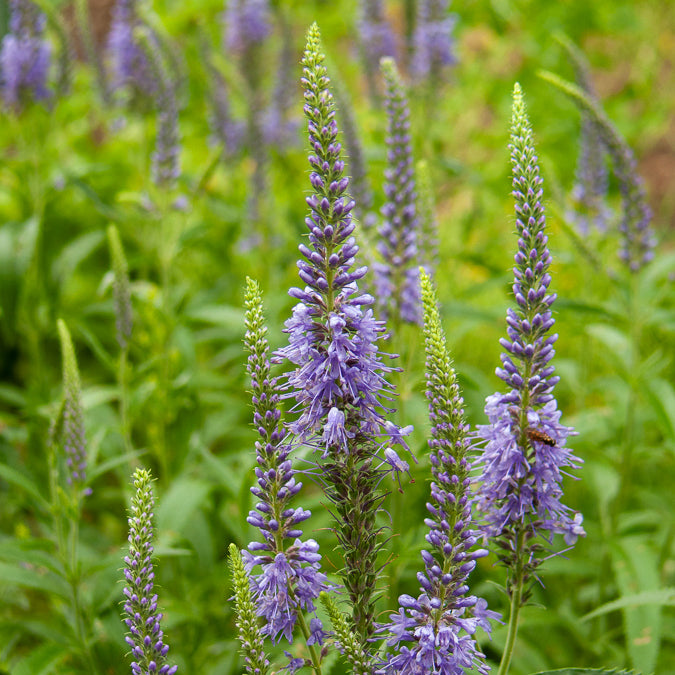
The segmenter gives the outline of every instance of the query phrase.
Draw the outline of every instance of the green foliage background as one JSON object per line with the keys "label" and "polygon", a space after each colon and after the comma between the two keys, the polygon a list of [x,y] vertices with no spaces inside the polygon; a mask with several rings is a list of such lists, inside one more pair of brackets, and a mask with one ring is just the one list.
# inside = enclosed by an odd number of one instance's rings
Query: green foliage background
{"label": "green foliage background", "polygon": [[[77,62],[72,90],[48,110],[38,107],[0,117],[0,606],[0,667],[13,675],[128,672],[120,613],[121,578],[132,467],[147,464],[156,476],[157,576],[166,637],[180,672],[222,675],[241,672],[225,556],[230,541],[243,548],[256,534],[247,523],[254,453],[242,349],[244,277],[256,277],[264,290],[272,345],[283,344],[282,326],[293,305],[285,290],[298,283],[295,266],[309,188],[304,136],[288,151],[272,153],[264,220],[268,238],[252,251],[242,245],[252,160],[246,156],[218,160],[218,149],[209,145],[207,78],[197,38],[206,35],[231,86],[234,109],[244,114],[243,87],[235,65],[221,50],[220,1],[156,0],[151,13],[174,46],[186,78],[180,91],[183,174],[174,195],[160,195],[150,183],[149,159],[154,139],[154,114],[123,111],[101,104],[92,68]],[[440,228],[441,261],[437,278],[445,325],[472,424],[484,423],[483,399],[502,385],[495,375],[505,325],[515,244],[507,145],[512,83],[519,80],[526,94],[545,183],[556,302],[558,395],[564,422],[577,428],[574,451],[586,461],[578,482],[566,480],[566,503],[583,513],[588,536],[569,552],[545,563],[532,605],[525,609],[511,673],[518,675],[568,666],[631,668],[647,673],[675,673],[675,527],[672,488],[675,466],[675,304],[674,279],[675,173],[675,7],[667,1],[555,2],[476,0],[456,4],[459,63],[440,90],[414,89],[412,119],[416,157],[430,163]],[[542,67],[572,79],[571,68],[551,35],[562,30],[585,50],[607,112],[637,154],[655,213],[657,257],[643,272],[630,279],[617,260],[618,238],[593,233],[579,244],[564,217],[577,155],[579,119],[573,105],[536,75]],[[47,436],[62,395],[56,320],[65,320],[75,341],[84,390],[92,494],[85,502],[79,536],[80,567],[75,577],[87,622],[78,635],[66,570],[57,556],[50,499]],[[414,424],[415,480],[393,499],[392,558],[383,580],[382,621],[400,592],[416,593],[428,474],[421,335],[411,327],[393,345],[403,355],[399,421]],[[385,115],[369,101],[355,40],[356,2],[278,0],[274,7],[289,20],[299,61],[306,29],[316,19],[322,31],[330,72],[351,92],[378,209],[382,202]],[[135,325],[129,353],[128,440],[123,433],[106,226],[117,225],[129,260]],[[330,536],[328,512],[318,488],[306,479],[301,503],[315,514],[304,529],[321,542],[325,568],[331,573],[341,565]],[[491,608],[507,612],[506,599],[497,586],[503,575],[490,556],[472,576],[475,592],[488,598]],[[499,627],[481,644],[492,662],[498,661],[506,629]],[[403,29],[404,2],[390,1],[387,10],[400,35]],[[274,64],[281,36],[270,38],[266,63]],[[169,208],[179,194],[188,198],[185,212]],[[72,16],[64,4],[51,4],[56,16]],[[266,68],[265,87],[272,88],[275,67]],[[95,666],[83,662],[85,641]],[[619,206],[617,187],[611,183],[612,205]],[[302,95],[297,84],[297,117],[301,117]],[[346,672],[338,662],[325,672]]]}

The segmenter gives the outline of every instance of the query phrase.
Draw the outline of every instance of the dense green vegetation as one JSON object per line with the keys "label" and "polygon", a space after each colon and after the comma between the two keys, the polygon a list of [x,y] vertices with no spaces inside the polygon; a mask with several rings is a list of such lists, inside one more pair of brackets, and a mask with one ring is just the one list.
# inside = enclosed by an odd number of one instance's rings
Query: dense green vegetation
{"label": "dense green vegetation", "polygon": [[[182,174],[169,191],[152,184],[150,166],[156,127],[155,111],[137,100],[123,108],[103,101],[95,68],[82,59],[72,65],[72,87],[45,104],[0,112],[0,669],[15,675],[129,672],[120,601],[132,472],[142,464],[156,476],[156,584],[165,616],[163,627],[179,672],[225,675],[242,672],[226,555],[230,542],[243,549],[257,534],[245,520],[253,502],[254,437],[243,346],[245,278],[256,278],[263,291],[272,347],[284,345],[283,325],[294,303],[286,289],[298,284],[296,263],[309,190],[299,65],[294,73],[297,130],[286,148],[271,147],[260,208],[260,239],[252,239],[248,203],[257,160],[252,152],[228,153],[209,139],[210,61],[227,83],[234,115],[246,119],[248,86],[238,62],[222,49],[221,3],[210,0],[156,0],[148,17],[176,57]],[[416,158],[428,162],[439,227],[440,255],[436,281],[448,340],[472,425],[485,424],[484,398],[504,385],[495,375],[510,297],[515,240],[507,145],[513,83],[519,80],[526,94],[544,183],[556,304],[558,399],[564,422],[579,432],[570,444],[585,463],[576,480],[565,480],[565,502],[583,514],[587,535],[571,550],[544,563],[530,603],[521,613],[521,627],[510,673],[517,675],[570,666],[628,668],[644,673],[675,673],[675,516],[671,483],[675,470],[675,253],[672,230],[675,225],[675,132],[672,115],[675,80],[675,8],[668,2],[495,2],[455,2],[458,63],[438,86],[411,86],[411,120]],[[572,102],[537,74],[543,68],[573,80],[573,72],[554,33],[565,33],[585,51],[604,109],[636,154],[652,207],[658,242],[653,262],[632,275],[617,257],[620,239],[617,229],[580,235],[567,217],[578,152],[579,115]],[[383,200],[386,119],[365,78],[356,46],[356,2],[277,0],[274,32],[264,46],[259,95],[271,100],[285,24],[299,64],[307,27],[314,20],[321,26],[329,73],[351,100],[378,212]],[[402,326],[390,349],[401,354],[396,423],[415,425],[410,446],[418,460],[401,496],[393,488],[391,557],[382,578],[382,622],[402,592],[417,594],[429,474],[423,340],[418,327]],[[53,424],[64,396],[57,319],[68,325],[81,375],[87,437],[89,495],[78,508],[59,484]],[[112,266],[106,230],[112,223],[120,234],[131,279],[133,332],[123,352],[115,337]],[[322,544],[323,570],[332,575],[339,567],[323,493],[306,478],[302,505],[314,514],[304,529]],[[471,578],[472,590],[508,616],[503,571],[492,556],[481,560]],[[57,23],[75,35],[74,14],[61,2],[44,3],[54,13],[47,30],[57,56],[62,48]],[[496,625],[491,641],[479,636],[490,664],[498,664],[507,629]],[[391,0],[387,12],[399,35],[404,34],[404,2]],[[611,179],[609,201],[617,213],[621,206],[618,184]],[[324,673],[347,672],[336,656]]]}

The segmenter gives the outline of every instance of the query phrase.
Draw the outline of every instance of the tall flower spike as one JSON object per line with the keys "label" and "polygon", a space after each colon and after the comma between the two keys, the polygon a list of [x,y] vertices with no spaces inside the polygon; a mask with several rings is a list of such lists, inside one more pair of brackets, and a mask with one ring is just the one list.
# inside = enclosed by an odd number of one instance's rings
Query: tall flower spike
{"label": "tall flower spike", "polygon": [[79,489],[86,483],[86,469],[87,461],[84,416],[81,398],[81,388],[80,377],[74,349],[69,331],[65,323],[59,318],[57,325],[61,345],[63,374],[64,397],[63,416],[61,431],[61,444],[65,453],[67,470],[67,481],[69,486]]}
{"label": "tall flower spike", "polygon": [[355,204],[352,215],[361,222],[363,226],[367,228],[371,226],[376,218],[370,211],[373,205],[373,195],[368,178],[365,160],[354,113],[353,105],[348,92],[338,77],[334,81],[334,90],[346,153],[348,158],[348,167],[350,178],[351,191]]}
{"label": "tall flower spike", "polygon": [[[510,388],[507,394],[497,393],[488,397],[485,408],[490,424],[479,428],[479,435],[488,442],[481,459],[482,472],[476,506],[485,513],[487,534],[505,541],[505,563],[511,567],[512,557],[527,558],[537,545],[528,543],[538,532],[550,536],[557,532],[564,534],[567,543],[572,544],[583,531],[580,514],[573,515],[568,507],[562,504],[562,476],[568,467],[577,468],[581,462],[564,444],[574,430],[561,424],[553,389],[558,380],[551,362],[557,335],[551,333],[554,323],[551,308],[557,295],[549,291],[551,258],[545,227],[542,185],[530,127],[520,86],[515,84],[510,146],[518,238],[518,251],[515,256],[513,289],[516,306],[507,311],[508,339],[499,340],[505,351],[501,356],[502,366],[496,373]],[[526,562],[526,576],[538,563],[533,559]]]}
{"label": "tall flower spike", "polygon": [[417,242],[419,223],[416,210],[415,180],[413,163],[408,102],[395,64],[392,59],[383,59],[381,65],[386,87],[386,108],[388,124],[386,140],[387,148],[387,165],[384,188],[386,202],[382,208],[383,222],[379,230],[378,250],[383,260],[375,266],[375,282],[378,301],[385,316],[395,322],[421,323],[418,272],[418,253]]}
{"label": "tall flower spike", "polygon": [[232,573],[236,607],[236,623],[239,633],[239,637],[244,655],[246,672],[252,675],[266,675],[269,670],[269,662],[264,651],[264,635],[258,624],[258,616],[256,612],[256,606],[252,598],[250,582],[240,553],[235,544],[231,543],[229,547],[229,560]]}
{"label": "tall flower spike", "polygon": [[429,403],[429,415],[432,426],[429,443],[432,476],[431,499],[427,504],[429,515],[425,522],[429,529],[426,539],[430,549],[421,552],[425,570],[417,574],[421,592],[417,599],[405,594],[399,598],[400,612],[391,615],[392,623],[383,627],[389,634],[388,645],[397,647],[397,651],[389,656],[383,670],[385,674],[404,673],[424,675],[428,673],[445,673],[449,675],[463,675],[466,669],[486,674],[489,670],[473,636],[478,626],[490,631],[489,620],[499,615],[488,610],[486,602],[468,594],[467,579],[478,558],[488,555],[486,550],[474,548],[480,534],[472,518],[471,501],[470,457],[471,445],[469,427],[464,418],[463,403],[441,325],[436,298],[430,277],[421,269],[421,288],[424,311],[424,329],[426,356],[426,396]]}
{"label": "tall flower spike", "polygon": [[10,12],[9,31],[3,38],[0,53],[0,96],[6,106],[19,110],[27,100],[43,101],[51,95],[47,87],[47,77],[50,64],[51,50],[50,46],[43,36],[46,21],[46,17],[31,0],[10,0],[9,5]]}
{"label": "tall flower spike", "polygon": [[368,83],[368,87],[372,97],[377,101],[377,73],[380,60],[385,57],[396,57],[396,42],[394,34],[385,14],[383,0],[360,0],[359,7],[358,30],[361,55]]}
{"label": "tall flower spike", "polygon": [[264,62],[264,43],[271,31],[268,0],[229,0],[224,16],[225,32],[225,43],[228,50],[237,57],[246,87],[248,114],[246,137],[253,167],[246,211],[246,217],[250,226],[249,231],[243,242],[248,247],[259,245],[265,221],[264,214],[266,203],[270,195],[268,174],[269,154],[265,141],[265,109],[264,92],[261,85]]}
{"label": "tall flower spike", "polygon": [[114,225],[109,225],[107,233],[114,277],[113,284],[113,292],[116,332],[116,338],[121,349],[125,349],[132,332],[133,322],[128,271],[128,266],[118,231]]}
{"label": "tall flower spike", "polygon": [[629,268],[631,272],[636,272],[653,259],[656,240],[651,224],[652,212],[647,200],[642,178],[637,172],[637,163],[634,154],[599,104],[573,83],[566,81],[551,73],[545,72],[541,77],[558,88],[571,98],[580,110],[596,125],[597,131],[612,161],[612,167],[617,176],[622,199],[622,217],[619,229],[623,237],[620,258]]}
{"label": "tall flower spike", "polygon": [[419,219],[419,240],[418,244],[420,265],[432,276],[438,265],[439,253],[439,240],[438,225],[435,212],[435,203],[429,166],[426,160],[420,160],[416,166],[416,177],[419,190],[417,204]]}
{"label": "tall flower spike", "polygon": [[146,54],[137,38],[137,31],[141,24],[137,11],[138,0],[117,0],[113,12],[112,21],[107,43],[107,53],[111,74],[111,85],[114,90],[126,90],[130,93],[145,97],[152,95],[156,92],[157,84]]}
{"label": "tall flower spike", "polygon": [[294,144],[298,137],[300,119],[289,116],[295,109],[298,93],[296,74],[297,60],[292,27],[282,15],[280,28],[282,33],[282,43],[280,52],[278,56],[278,66],[273,93],[270,101],[265,112],[263,135],[267,144],[283,150]]}
{"label": "tall flower spike", "polygon": [[457,18],[448,12],[449,0],[420,0],[418,4],[418,13],[413,42],[414,52],[410,71],[419,78],[425,78],[430,77],[432,82],[436,82],[443,68],[454,65],[456,61],[452,32]]}
{"label": "tall flower spike", "polygon": [[402,437],[406,432],[384,418],[389,409],[384,404],[394,393],[384,376],[393,369],[384,365],[376,343],[385,327],[372,316],[373,297],[361,293],[355,283],[366,274],[366,268],[353,269],[357,246],[352,236],[355,226],[350,214],[355,203],[349,199],[335,115],[335,106],[321,52],[319,30],[315,23],[309,31],[303,62],[304,109],[309,131],[312,194],[306,199],[311,211],[305,222],[309,230],[309,246],[299,246],[303,258],[298,263],[300,277],[307,287],[290,289],[289,293],[299,301],[285,327],[290,344],[276,353],[297,366],[288,376],[286,396],[297,401],[298,417],[289,427],[299,438],[321,450],[321,475],[327,496],[335,503],[335,531],[344,556],[345,567],[341,574],[353,605],[353,624],[364,645],[373,632],[375,586],[379,571],[375,563],[381,548],[375,518],[384,494],[377,487],[386,473],[407,468],[389,445],[406,445]]}
{"label": "tall flower spike", "polygon": [[173,675],[177,670],[177,665],[169,666],[166,658],[169,648],[163,641],[163,632],[161,628],[162,613],[158,611],[157,596],[153,591],[154,579],[153,560],[153,517],[154,499],[150,471],[139,468],[134,472],[133,479],[135,494],[132,500],[128,521],[129,527],[129,553],[124,559],[125,566],[124,573],[126,585],[123,590],[125,596],[124,611],[125,615],[124,622],[130,633],[125,639],[131,650],[132,661],[131,666],[133,675]]}
{"label": "tall flower spike", "polygon": [[153,182],[161,188],[172,189],[180,174],[180,148],[176,83],[166,63],[156,35],[151,29],[139,28],[134,32],[144,52],[155,82],[154,100],[157,116],[155,149],[151,157],[152,163],[151,169]]}
{"label": "tall flower spike", "polygon": [[265,619],[264,631],[275,644],[281,634],[291,643],[299,611],[315,612],[314,602],[321,592],[332,588],[320,568],[317,542],[312,539],[303,542],[300,538],[303,532],[298,526],[312,515],[310,511],[291,507],[292,498],[301,490],[302,483],[296,481],[290,454],[292,448],[281,421],[277,379],[270,376],[269,349],[264,322],[261,293],[257,283],[247,277],[245,345],[249,353],[247,371],[251,379],[254,413],[253,423],[260,437],[256,443],[256,470],[257,484],[250,490],[259,501],[246,520],[260,530],[264,541],[249,543],[249,551],[243,552],[247,573],[260,564],[262,572],[251,577],[258,615]]}
{"label": "tall flower spike", "polygon": [[[606,230],[611,213],[607,205],[608,181],[607,153],[597,125],[588,114],[582,112],[581,123],[580,151],[576,169],[575,184],[572,191],[572,199],[574,203],[574,210],[570,215],[570,220],[575,222],[581,234],[587,234],[593,226],[601,230]],[[557,39],[564,48],[573,67],[577,84],[594,102],[599,100],[592,82],[589,64],[581,50],[567,38],[559,36]]]}
{"label": "tall flower spike", "polygon": [[269,5],[268,0],[228,0],[224,17],[226,46],[231,52],[243,55],[253,47],[265,41],[271,31],[269,16]]}

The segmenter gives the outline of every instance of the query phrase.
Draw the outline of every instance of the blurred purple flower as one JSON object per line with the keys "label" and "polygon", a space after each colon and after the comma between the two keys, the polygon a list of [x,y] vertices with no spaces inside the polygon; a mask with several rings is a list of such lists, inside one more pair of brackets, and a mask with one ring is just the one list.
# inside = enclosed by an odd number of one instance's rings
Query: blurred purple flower
{"label": "blurred purple flower", "polygon": [[241,54],[246,52],[252,47],[265,41],[271,31],[268,0],[228,0],[224,15],[225,33],[225,42],[227,47],[232,53]]}
{"label": "blurred purple flower", "polygon": [[382,0],[360,0],[360,15],[358,23],[358,31],[367,66],[376,72],[382,57],[396,57],[396,42],[394,34],[384,12],[384,5]]}
{"label": "blurred purple flower", "polygon": [[46,17],[31,0],[10,0],[9,6],[10,14],[10,31],[3,37],[0,53],[0,96],[8,107],[19,109],[27,100],[42,101],[51,96],[46,84],[50,64],[51,46],[43,37]]}
{"label": "blurred purple flower", "polygon": [[129,88],[142,96],[153,95],[157,89],[157,83],[146,53],[135,34],[141,23],[137,15],[137,0],[118,0],[113,11],[112,21],[107,44],[107,50],[111,71],[111,85],[114,90]]}
{"label": "blurred purple flower", "polygon": [[382,59],[382,66],[386,87],[387,137],[387,163],[384,190],[387,201],[382,208],[383,221],[380,227],[377,248],[383,260],[375,266],[376,297],[383,314],[394,323],[400,322],[421,323],[421,306],[419,293],[417,240],[419,225],[417,214],[415,183],[408,101],[394,62],[390,59]]}
{"label": "blurred purple flower", "polygon": [[442,68],[453,65],[457,62],[454,52],[454,42],[452,34],[456,21],[456,17],[448,12],[449,0],[419,0],[417,21],[413,41],[413,57],[411,65],[411,72],[419,78],[437,77]]}

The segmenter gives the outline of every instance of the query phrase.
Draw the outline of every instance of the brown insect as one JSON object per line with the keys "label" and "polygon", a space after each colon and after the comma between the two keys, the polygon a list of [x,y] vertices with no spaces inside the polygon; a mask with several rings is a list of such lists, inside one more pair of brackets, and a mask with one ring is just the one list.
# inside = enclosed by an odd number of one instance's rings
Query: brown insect
{"label": "brown insect", "polygon": [[552,447],[555,447],[557,444],[555,440],[549,435],[543,431],[539,429],[532,427],[528,427],[526,430],[526,434],[529,440],[532,442],[536,441]]}

